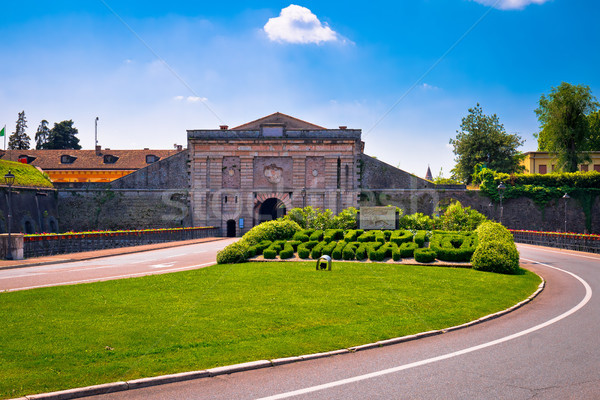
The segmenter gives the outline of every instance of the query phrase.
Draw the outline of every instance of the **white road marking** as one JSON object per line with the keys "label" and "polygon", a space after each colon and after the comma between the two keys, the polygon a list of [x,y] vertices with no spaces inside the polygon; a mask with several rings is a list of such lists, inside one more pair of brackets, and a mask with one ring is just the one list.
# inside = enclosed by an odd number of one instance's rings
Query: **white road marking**
{"label": "white road marking", "polygon": [[173,266],[176,262],[172,262],[168,263],[160,264],[151,265],[148,267],[157,269],[160,268],[168,268]]}
{"label": "white road marking", "polygon": [[[528,244],[516,243],[519,245],[530,247],[534,247],[536,249],[552,253],[565,255],[569,255],[596,260],[600,260],[600,255],[599,255],[595,257],[578,254],[570,253],[575,251],[576,250],[572,250],[564,249],[565,251],[556,251],[544,249],[540,249],[538,248],[543,246],[530,245]],[[570,251],[569,253],[564,252],[566,251]]]}
{"label": "white road marking", "polygon": [[28,277],[38,275],[43,275],[47,273],[39,272],[41,273],[31,273],[18,275],[14,275],[10,276],[0,277],[0,279],[10,279],[15,278]]}
{"label": "white road marking", "polygon": [[157,271],[153,272],[146,272],[122,275],[107,277],[102,277],[82,280],[47,284],[34,286],[17,288],[1,290],[0,291],[9,292],[33,289],[56,286],[70,285],[84,283],[100,282],[103,281],[121,279],[142,276],[161,274],[169,272],[174,272],[199,268],[216,264],[216,261],[207,263],[190,266]]}
{"label": "white road marking", "polygon": [[526,335],[549,326],[575,313],[587,304],[592,296],[592,289],[586,281],[571,272],[536,261],[522,258],[523,260],[533,262],[559,271],[567,274],[575,278],[584,286],[586,293],[582,301],[574,307],[566,312],[550,320],[520,332],[489,342],[454,352],[431,358],[371,373],[302,389],[262,398],[257,400],[271,400],[284,399],[327,389],[398,372],[452,358],[473,352],[503,343]]}

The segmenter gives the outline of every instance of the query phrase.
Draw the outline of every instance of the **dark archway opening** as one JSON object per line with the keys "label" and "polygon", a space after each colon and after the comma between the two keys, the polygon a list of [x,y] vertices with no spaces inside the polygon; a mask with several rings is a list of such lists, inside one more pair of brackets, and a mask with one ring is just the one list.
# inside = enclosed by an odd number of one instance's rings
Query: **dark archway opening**
{"label": "dark archway opening", "polygon": [[259,219],[258,223],[264,222],[283,217],[286,213],[286,209],[284,203],[280,200],[276,198],[269,198],[262,203],[259,209],[259,213],[258,218]]}
{"label": "dark archway opening", "polygon": [[232,219],[231,219],[227,221],[227,237],[236,237],[236,221]]}

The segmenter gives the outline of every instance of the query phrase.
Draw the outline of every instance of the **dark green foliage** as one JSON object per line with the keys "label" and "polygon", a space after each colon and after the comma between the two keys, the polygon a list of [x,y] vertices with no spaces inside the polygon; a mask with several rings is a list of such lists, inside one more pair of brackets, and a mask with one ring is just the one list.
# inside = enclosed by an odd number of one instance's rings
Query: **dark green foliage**
{"label": "dark green foliage", "polygon": [[301,244],[298,248],[297,253],[298,251],[298,257],[302,259],[306,259],[309,258],[310,254],[310,250],[305,247],[304,248]]}
{"label": "dark green foliage", "polygon": [[586,152],[592,149],[594,135],[590,128],[590,121],[587,117],[598,109],[599,104],[588,86],[580,85],[572,85],[563,81],[558,87],[553,87],[549,95],[542,95],[539,101],[539,108],[535,110],[540,124],[541,131],[536,136],[538,140],[538,150],[543,151],[548,151],[556,154],[556,166],[564,172],[577,172],[579,164],[590,159]]}
{"label": "dark green foliage", "polygon": [[18,113],[18,119],[16,123],[16,129],[14,133],[9,137],[8,145],[8,149],[17,150],[28,150],[30,147],[30,140],[29,136],[25,132],[25,128],[27,127],[25,113],[23,111]]}
{"label": "dark green foliage", "polygon": [[375,250],[371,250],[369,253],[369,258],[374,261],[381,261],[387,258],[392,257],[393,252],[398,248],[397,244],[392,242],[387,242]]}
{"label": "dark green foliage", "polygon": [[344,237],[344,241],[348,242],[348,243],[356,241],[358,236],[363,234],[365,232],[362,230],[349,230],[345,235]]}
{"label": "dark green foliage", "polygon": [[277,255],[277,251],[274,249],[268,248],[270,249],[265,249],[263,253],[263,257],[266,259],[275,259]]}
{"label": "dark green foliage", "polygon": [[309,236],[307,235],[302,231],[298,232],[296,232],[292,238],[294,240],[305,242],[309,241]]}
{"label": "dark green foliage", "polygon": [[482,109],[478,103],[475,108],[471,108],[467,117],[463,118],[460,128],[455,139],[450,139],[450,144],[454,145],[454,151],[456,164],[452,171],[452,176],[467,184],[471,182],[474,169],[478,164],[485,164],[489,168],[508,173],[517,173],[523,168],[520,164],[522,156],[517,150],[524,142],[517,134],[507,134],[496,113],[490,116],[484,115]]}
{"label": "dark green foliage", "polygon": [[374,237],[374,232],[372,231],[365,231],[365,232],[358,236],[357,241],[360,242],[370,242],[375,240]]}
{"label": "dark green foliage", "polygon": [[297,222],[302,228],[309,229],[317,229],[321,230],[332,229],[339,229],[346,230],[356,228],[356,217],[357,211],[355,208],[351,207],[342,211],[337,215],[333,215],[332,211],[327,208],[324,212],[320,209],[309,206],[303,208],[296,208],[289,210],[284,219]]}
{"label": "dark green foliage", "polygon": [[363,260],[367,258],[367,251],[368,247],[367,247],[366,243],[361,243],[356,250],[355,255],[356,260]]}
{"label": "dark green foliage", "polygon": [[375,241],[382,243],[384,243],[386,242],[385,235],[383,231],[374,231],[374,235]]}
{"label": "dark green foliage", "polygon": [[402,259],[400,251],[398,247],[396,247],[392,252],[392,259],[395,261],[400,261]]}
{"label": "dark green foliage", "polygon": [[358,242],[349,242],[343,249],[342,254],[342,258],[345,260],[354,260],[356,256],[356,251],[357,247],[361,244]]}
{"label": "dark green foliage", "polygon": [[342,255],[344,248],[348,245],[345,241],[341,240],[339,241],[338,241],[336,246],[333,251],[331,255],[333,259],[339,260],[342,259]]}
{"label": "dark green foliage", "polygon": [[297,251],[298,246],[303,242],[299,240],[293,240],[288,242],[292,247],[294,251]]}
{"label": "dark green foliage", "polygon": [[519,271],[519,254],[514,244],[506,241],[494,241],[481,243],[473,254],[472,261],[473,268],[477,270],[494,272],[506,274],[517,274]]}
{"label": "dark green foliage", "polygon": [[392,233],[392,234],[390,238],[390,241],[397,244],[397,245],[401,245],[402,243],[411,242],[413,239],[413,235],[410,231],[406,230],[397,230]]}
{"label": "dark green foliage", "polygon": [[423,230],[421,230],[417,232],[414,237],[414,242],[420,247],[424,247],[424,244],[427,239],[427,232]]}
{"label": "dark green foliage", "polygon": [[[338,243],[336,241],[332,241],[323,247],[322,251],[322,255],[325,255],[332,256],[332,253],[336,247]],[[327,242],[325,239],[324,242]]]}
{"label": "dark green foliage", "polygon": [[323,240],[328,242],[341,240],[344,236],[344,231],[341,229],[329,229],[324,232]]}
{"label": "dark green foliage", "polygon": [[494,241],[506,241],[510,242],[514,241],[513,235],[502,225],[498,223],[494,222],[487,222],[480,225],[475,232],[480,243]]}
{"label": "dark green foliage", "polygon": [[439,219],[439,225],[443,230],[458,231],[472,231],[478,227],[482,222],[487,221],[487,218],[482,214],[468,207],[462,207],[461,202],[454,202],[446,208],[446,209]]}
{"label": "dark green foliage", "polygon": [[436,258],[437,256],[435,251],[431,249],[425,248],[419,248],[414,251],[414,255],[415,261],[422,263],[429,263],[433,262]]}
{"label": "dark green foliage", "polygon": [[322,241],[312,248],[311,253],[311,258],[313,259],[317,259],[322,255],[322,251],[325,246],[327,243],[323,241]]}
{"label": "dark green foliage", "polygon": [[477,246],[477,239],[475,234],[469,233],[449,233],[447,234],[434,234],[430,242],[430,248],[436,252],[438,260],[448,261],[469,262]]}
{"label": "dark green foliage", "polygon": [[241,240],[229,245],[222,250],[217,253],[216,260],[218,264],[235,263],[245,262],[248,257],[247,252],[250,246],[246,243]]}
{"label": "dark green foliage", "polygon": [[78,134],[78,130],[73,125],[73,120],[66,120],[59,123],[54,123],[54,126],[51,130],[47,141],[42,148],[47,149],[80,149],[79,140],[76,136]]}
{"label": "dark green foliage", "polygon": [[36,147],[37,150],[44,149],[50,135],[50,130],[48,127],[48,121],[46,120],[42,120],[36,131],[35,135]]}
{"label": "dark green foliage", "polygon": [[400,227],[405,229],[412,230],[430,230],[434,228],[435,224],[435,220],[429,216],[421,213],[414,213],[416,214],[405,215],[401,217],[399,223]]}
{"label": "dark green foliage", "polygon": [[279,255],[282,260],[292,258],[294,255],[294,249],[291,243],[290,242],[286,242],[284,246],[283,250],[280,251]]}
{"label": "dark green foliage", "polygon": [[319,241],[323,240],[323,236],[324,234],[323,230],[315,230],[309,237],[310,241]]}
{"label": "dark green foliage", "polygon": [[390,238],[393,232],[394,231],[388,230],[387,230],[383,232],[384,234],[385,240],[386,242],[390,241]]}
{"label": "dark green foliage", "polygon": [[400,245],[399,244],[398,250],[400,258],[412,258],[415,250],[418,248],[418,244],[417,244],[413,242],[405,242]]}

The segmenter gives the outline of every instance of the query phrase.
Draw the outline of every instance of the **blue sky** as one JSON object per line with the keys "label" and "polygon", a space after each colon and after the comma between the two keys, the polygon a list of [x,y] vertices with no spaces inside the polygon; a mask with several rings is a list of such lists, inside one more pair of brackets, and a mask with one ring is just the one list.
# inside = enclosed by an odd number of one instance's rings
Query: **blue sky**
{"label": "blue sky", "polygon": [[235,126],[277,111],[334,129],[340,125],[362,129],[367,153],[423,177],[429,164],[435,176],[442,169],[447,177],[455,161],[448,140],[455,135],[468,108],[480,102],[486,114],[496,113],[509,133],[517,133],[527,140],[522,151],[532,151],[538,147],[533,135],[539,128],[534,111],[541,95],[563,82],[589,85],[593,93],[600,98],[600,26],[597,22],[600,6],[595,0],[428,0],[360,2],[352,1],[255,2],[127,1],[101,0],[77,1],[57,0],[50,2],[24,0],[0,5],[0,125],[13,132],[18,112],[25,110],[32,139],[42,118],[52,123],[73,118],[83,148],[94,148],[94,117],[98,117],[99,144],[111,148],[166,148],[186,143],[186,129],[216,128],[221,124]]}

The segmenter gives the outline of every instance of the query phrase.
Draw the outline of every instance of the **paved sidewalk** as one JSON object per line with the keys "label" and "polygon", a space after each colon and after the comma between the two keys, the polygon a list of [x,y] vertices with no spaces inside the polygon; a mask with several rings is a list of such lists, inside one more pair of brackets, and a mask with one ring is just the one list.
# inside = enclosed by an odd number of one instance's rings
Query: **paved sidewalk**
{"label": "paved sidewalk", "polygon": [[0,260],[0,269],[8,269],[53,264],[86,260],[112,256],[162,249],[214,241],[222,240],[227,238],[213,237],[182,241],[178,241],[138,246],[125,247],[84,252],[38,257],[21,260]]}

